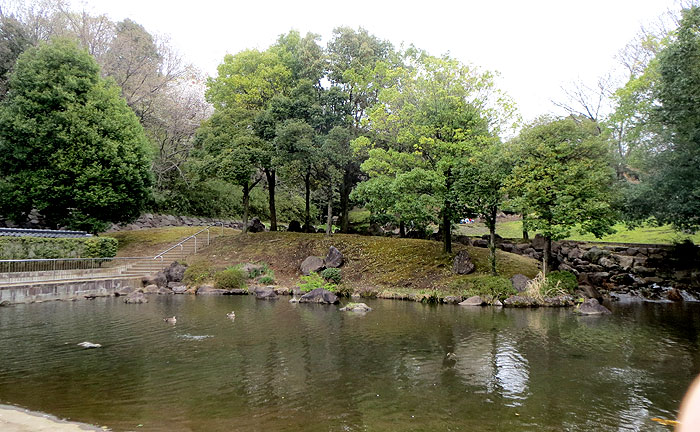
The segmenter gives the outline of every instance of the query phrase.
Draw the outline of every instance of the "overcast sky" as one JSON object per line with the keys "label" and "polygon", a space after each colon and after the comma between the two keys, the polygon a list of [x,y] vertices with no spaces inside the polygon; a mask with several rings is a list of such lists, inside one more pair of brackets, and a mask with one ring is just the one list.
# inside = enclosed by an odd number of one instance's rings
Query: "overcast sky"
{"label": "overcast sky", "polygon": [[458,1],[436,0],[418,2],[373,0],[331,1],[285,0],[281,1],[143,0],[72,0],[76,9],[87,9],[94,13],[105,13],[114,20],[129,18],[143,25],[149,32],[168,36],[187,62],[192,63],[212,76],[226,53],[234,53],[247,48],[265,49],[281,34],[293,28],[303,33],[312,32],[322,35],[324,45],[334,28],[342,25],[366,28],[369,32],[398,46],[402,42],[415,45],[435,55],[447,53],[463,62],[499,72],[498,85],[513,97],[525,119],[557,110],[550,101],[563,99],[561,88],[578,79],[592,83],[616,67],[614,57],[635,35],[643,24],[647,24],[675,5],[675,0],[592,0],[582,1],[560,0],[468,0]]}

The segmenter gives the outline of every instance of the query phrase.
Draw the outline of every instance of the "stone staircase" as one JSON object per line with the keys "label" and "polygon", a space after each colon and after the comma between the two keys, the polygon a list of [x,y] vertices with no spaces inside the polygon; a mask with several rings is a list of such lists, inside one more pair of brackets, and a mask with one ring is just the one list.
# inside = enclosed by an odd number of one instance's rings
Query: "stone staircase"
{"label": "stone staircase", "polygon": [[[211,238],[209,229],[214,227],[210,226],[191,236],[187,237],[153,257],[140,257],[136,258],[118,257],[107,259],[95,259],[91,265],[80,264],[75,268],[70,268],[70,260],[54,260],[58,270],[45,270],[48,260],[39,260],[42,268],[33,269],[29,266],[27,271],[19,271],[0,272],[0,288],[9,286],[34,285],[59,282],[63,283],[115,279],[124,279],[141,277],[157,273],[175,261],[184,262],[186,258],[199,252],[208,246]],[[23,260],[28,267],[32,260]]]}

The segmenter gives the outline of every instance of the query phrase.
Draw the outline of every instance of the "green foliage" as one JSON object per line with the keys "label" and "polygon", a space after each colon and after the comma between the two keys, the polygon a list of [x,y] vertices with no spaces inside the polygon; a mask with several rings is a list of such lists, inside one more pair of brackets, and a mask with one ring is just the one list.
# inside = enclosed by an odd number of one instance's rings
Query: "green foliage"
{"label": "green foliage", "polygon": [[335,291],[337,286],[335,284],[327,282],[322,276],[315,272],[311,272],[308,276],[301,276],[302,281],[299,285],[300,289],[304,292],[309,292],[313,290],[318,288],[322,288],[327,290],[333,292]]}
{"label": "green foliage", "polygon": [[339,284],[341,280],[342,277],[341,273],[341,269],[337,268],[326,268],[328,269],[324,269],[321,273],[321,275],[326,281],[330,281],[335,284]]}
{"label": "green foliage", "polygon": [[480,276],[457,280],[451,284],[451,288],[463,292],[466,297],[479,296],[488,303],[492,303],[497,300],[502,301],[518,292],[513,288],[511,281],[506,277],[486,275],[478,275]]}
{"label": "green foliage", "polygon": [[0,242],[0,259],[41,259],[64,258],[101,258],[114,257],[117,252],[118,241],[110,237],[64,238],[17,237],[1,237]]}
{"label": "green foliage", "polygon": [[37,209],[51,225],[67,226],[92,232],[102,231],[111,222],[126,222],[137,218],[148,199],[151,180],[147,142],[143,129],[113,83],[101,78],[98,66],[89,54],[70,41],[58,40],[26,50],[16,62],[9,84],[9,91],[0,109],[0,213],[16,221],[23,221],[32,209]]}
{"label": "green foliage", "polygon": [[552,271],[547,274],[545,283],[543,287],[543,295],[546,297],[551,297],[550,293],[561,291],[568,294],[573,294],[578,287],[577,277],[573,273],[566,271]]}
{"label": "green foliage", "polygon": [[246,273],[239,269],[235,268],[230,268],[217,272],[214,275],[214,286],[218,289],[241,289],[246,287],[247,281],[247,277]]}
{"label": "green foliage", "polygon": [[553,119],[542,118],[522,131],[517,141],[518,161],[507,182],[507,186],[512,205],[527,214],[529,228],[540,231],[544,236],[554,240],[566,237],[572,228],[577,227],[583,232],[589,232],[599,237],[609,233],[618,216],[613,207],[615,196],[613,187],[614,176],[609,164],[607,145],[598,132],[597,126],[589,120],[569,117],[562,119]]}
{"label": "green foliage", "polygon": [[[500,116],[509,116],[508,98],[495,90],[492,74],[480,72],[448,57],[434,57],[410,48],[404,55],[404,63],[412,66],[392,71],[396,84],[379,92],[379,103],[369,111],[369,119],[377,138],[373,143],[367,139],[354,141],[355,154],[367,154],[368,158],[362,165],[362,170],[369,175],[369,181],[359,187],[355,197],[373,211],[388,214],[398,222],[411,223],[421,226],[439,222],[444,232],[451,232],[451,224],[459,218],[457,192],[455,188],[459,159],[468,156],[474,149],[492,142],[501,122]],[[445,251],[451,250],[450,235],[445,235]]]}
{"label": "green foliage", "polygon": [[194,284],[201,283],[205,281],[209,280],[214,276],[215,272],[214,268],[209,261],[203,260],[198,260],[188,265],[185,271],[183,281],[188,284]]}
{"label": "green foliage", "polygon": [[271,270],[269,273],[265,275],[260,277],[258,280],[259,283],[262,284],[270,285],[275,283],[275,279],[274,274]]}
{"label": "green foliage", "polygon": [[656,97],[654,117],[662,127],[661,134],[663,141],[650,155],[648,166],[648,176],[642,178],[641,190],[636,194],[637,202],[636,208],[646,210],[643,214],[654,216],[660,223],[671,223],[677,228],[690,231],[694,231],[700,228],[700,157],[700,95],[697,90],[700,86],[700,35],[697,30],[700,25],[700,7],[693,6],[684,10],[675,39],[657,56],[659,77],[654,93]]}

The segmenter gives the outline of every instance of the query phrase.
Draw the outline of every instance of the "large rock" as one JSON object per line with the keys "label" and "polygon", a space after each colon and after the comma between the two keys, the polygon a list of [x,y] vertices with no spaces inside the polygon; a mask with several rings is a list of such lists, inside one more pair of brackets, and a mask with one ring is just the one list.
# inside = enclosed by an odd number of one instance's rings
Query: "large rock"
{"label": "large rock", "polygon": [[531,244],[532,248],[533,248],[540,251],[544,249],[546,241],[545,237],[540,234],[536,234],[534,238],[532,239]]}
{"label": "large rock", "polygon": [[337,296],[331,292],[322,288],[317,288],[305,294],[299,299],[299,303],[315,303],[334,304],[340,302]]}
{"label": "large rock", "polygon": [[173,261],[164,271],[166,278],[167,282],[182,282],[186,268],[186,266],[181,264],[177,261]]}
{"label": "large rock", "polygon": [[574,300],[572,296],[568,295],[559,295],[561,296],[549,297],[543,299],[543,306],[550,307],[565,307],[574,306]]}
{"label": "large rock", "polygon": [[602,296],[598,290],[594,287],[590,285],[579,285],[579,287],[587,298],[592,298],[596,299],[600,302],[602,300]]}
{"label": "large rock", "polygon": [[241,270],[247,274],[248,276],[253,275],[254,277],[257,276],[261,275],[264,271],[265,268],[263,264],[247,263],[245,263],[245,264],[241,266]]}
{"label": "large rock", "polygon": [[150,285],[148,285],[142,289],[142,292],[145,294],[158,294],[160,288],[158,285],[152,284]]}
{"label": "large rock", "polygon": [[539,306],[538,302],[534,298],[525,296],[514,295],[504,300],[503,305],[509,307],[535,307]]}
{"label": "large rock", "polygon": [[196,294],[199,295],[227,295],[231,293],[227,290],[223,289],[217,289],[212,286],[213,285],[202,285],[197,289]]}
{"label": "large rock", "polygon": [[667,294],[667,299],[672,301],[679,302],[684,300],[682,294],[680,290],[676,288],[672,288]]}
{"label": "large rock", "polygon": [[174,294],[183,294],[186,292],[187,288],[185,284],[180,282],[170,282],[169,284],[168,282],[168,287],[172,290]]}
{"label": "large rock", "polygon": [[136,304],[147,303],[148,301],[143,292],[139,291],[136,291],[129,294],[125,297],[124,302],[128,304]]}
{"label": "large rock", "polygon": [[323,258],[316,256],[309,256],[301,263],[300,269],[303,275],[308,275],[312,272],[319,272],[325,268],[324,262]]}
{"label": "large rock", "polygon": [[480,306],[486,303],[484,301],[480,296],[472,296],[463,301],[458,304],[461,306]]}
{"label": "large rock", "polygon": [[467,274],[471,273],[475,270],[475,266],[466,250],[462,250],[458,252],[453,261],[453,272],[457,274]]}
{"label": "large rock", "polygon": [[257,218],[253,218],[252,220],[248,222],[248,226],[247,231],[251,233],[264,232],[266,229],[264,224]]}
{"label": "large rock", "polygon": [[165,272],[161,271],[153,275],[146,276],[141,280],[144,286],[152,285],[156,285],[160,287],[166,287],[168,282]]}
{"label": "large rock", "polygon": [[333,246],[330,246],[328,254],[324,260],[324,264],[326,268],[338,268],[342,266],[344,262],[344,257],[342,253],[338,249]]}
{"label": "large rock", "polygon": [[523,292],[525,291],[530,280],[528,277],[522,274],[517,274],[510,278],[513,287],[519,292]]}
{"label": "large rock", "polygon": [[302,226],[300,222],[296,220],[292,220],[289,224],[287,231],[290,232],[302,232]]}
{"label": "large rock", "polygon": [[587,300],[580,305],[574,312],[584,315],[594,315],[611,314],[611,311],[599,303],[598,300],[592,298]]}
{"label": "large rock", "polygon": [[114,293],[115,296],[126,296],[131,293],[137,290],[136,289],[130,286],[126,286],[124,287],[123,287]]}
{"label": "large rock", "polygon": [[354,312],[365,313],[371,311],[372,309],[364,303],[349,303],[344,307],[339,309],[342,311]]}
{"label": "large rock", "polygon": [[253,293],[257,299],[268,300],[272,300],[277,299],[277,295],[274,290],[274,287],[256,287],[253,291]]}
{"label": "large rock", "polygon": [[455,304],[460,303],[463,299],[463,297],[459,296],[447,296],[442,299],[443,304],[444,303],[449,304]]}

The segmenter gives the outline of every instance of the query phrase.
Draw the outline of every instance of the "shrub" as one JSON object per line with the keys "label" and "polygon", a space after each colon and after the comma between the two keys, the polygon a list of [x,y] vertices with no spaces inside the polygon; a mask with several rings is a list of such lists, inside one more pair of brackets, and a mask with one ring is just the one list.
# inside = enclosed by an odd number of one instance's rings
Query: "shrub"
{"label": "shrub", "polygon": [[228,268],[228,269],[218,272],[214,275],[214,286],[218,289],[240,289],[246,287],[247,275],[242,270],[234,268]]}
{"label": "shrub", "polygon": [[[573,273],[566,271],[551,271],[546,277],[543,294],[546,297],[551,297],[550,292],[554,292],[554,293],[562,291],[567,294],[573,294],[578,287],[577,277]],[[558,293],[553,295],[559,295]]]}
{"label": "shrub", "polygon": [[274,273],[271,271],[267,274],[263,276],[258,279],[258,282],[262,284],[274,284],[275,282]]}
{"label": "shrub", "polygon": [[327,268],[321,272],[321,276],[327,281],[330,281],[336,284],[339,284],[341,280],[341,270],[338,268]]}
{"label": "shrub", "polygon": [[185,271],[183,280],[185,283],[192,284],[200,283],[207,280],[211,279],[214,274],[214,269],[208,261],[200,260],[201,261],[196,261],[190,264]]}
{"label": "shrub", "polygon": [[0,259],[39,259],[62,258],[104,258],[116,256],[118,241],[113,237],[99,237],[69,238],[18,237],[10,237],[0,238]]}
{"label": "shrub", "polygon": [[334,284],[326,282],[318,273],[312,272],[307,276],[301,276],[302,283],[299,284],[300,289],[305,292],[308,292],[318,288],[322,288],[327,290],[333,292],[335,291],[337,286]]}
{"label": "shrub", "polygon": [[512,295],[517,294],[517,290],[513,287],[511,281],[505,277],[497,276],[481,276],[473,278],[467,291],[467,295],[470,296],[478,295],[488,303],[492,303],[496,300],[504,300]]}

